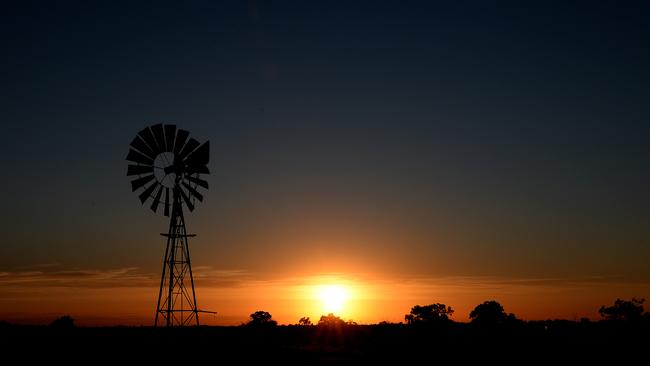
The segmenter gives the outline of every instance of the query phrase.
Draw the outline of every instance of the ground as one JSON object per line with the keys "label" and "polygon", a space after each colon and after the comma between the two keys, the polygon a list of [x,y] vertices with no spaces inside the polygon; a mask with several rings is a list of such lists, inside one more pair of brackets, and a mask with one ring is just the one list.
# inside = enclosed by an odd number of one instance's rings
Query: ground
{"label": "ground", "polygon": [[1,325],[0,332],[2,344],[13,352],[22,354],[25,362],[39,359],[87,362],[91,361],[182,360],[202,363],[221,360],[256,361],[279,361],[317,364],[357,363],[367,361],[432,361],[451,360],[463,363],[485,362],[550,363],[606,361],[630,362],[643,356],[650,337],[650,328],[645,324],[578,323],[559,321],[528,323],[513,329],[476,329],[469,324],[451,323],[444,326],[410,326],[399,324],[371,325],[347,325],[343,327],[302,326],[236,327],[206,327],[178,329],[143,327],[62,327]]}

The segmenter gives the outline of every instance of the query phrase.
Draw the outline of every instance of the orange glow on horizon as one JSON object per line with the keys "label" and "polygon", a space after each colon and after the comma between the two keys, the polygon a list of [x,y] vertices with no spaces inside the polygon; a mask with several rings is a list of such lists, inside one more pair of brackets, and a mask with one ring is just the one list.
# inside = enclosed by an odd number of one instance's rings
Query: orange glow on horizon
{"label": "orange glow on horizon", "polygon": [[[209,276],[225,276],[230,282],[211,281],[205,273],[199,277],[197,287],[199,304],[202,309],[216,311],[216,315],[201,315],[201,323],[208,325],[239,325],[250,320],[249,315],[258,310],[268,311],[279,324],[296,324],[301,317],[308,317],[317,324],[321,316],[332,313],[347,321],[351,320],[361,324],[372,324],[382,321],[401,322],[412,306],[441,302],[455,309],[452,319],[456,321],[468,321],[468,314],[475,306],[486,300],[495,300],[501,303],[506,311],[526,320],[551,318],[578,319],[582,317],[599,318],[597,311],[600,306],[610,304],[615,298],[647,297],[647,282],[616,282],[593,279],[553,281],[548,282],[532,279],[525,281],[517,278],[461,277],[386,279],[355,273],[345,273],[310,275],[297,275],[265,280],[252,279],[233,271],[212,271]],[[132,287],[119,287],[116,281],[107,283],[104,274],[95,279],[84,277],[66,277],[41,275],[7,274],[0,279],[0,290],[6,296],[0,297],[0,319],[28,323],[48,323],[56,317],[66,314],[73,316],[82,325],[152,325],[157,289],[146,282]]]}

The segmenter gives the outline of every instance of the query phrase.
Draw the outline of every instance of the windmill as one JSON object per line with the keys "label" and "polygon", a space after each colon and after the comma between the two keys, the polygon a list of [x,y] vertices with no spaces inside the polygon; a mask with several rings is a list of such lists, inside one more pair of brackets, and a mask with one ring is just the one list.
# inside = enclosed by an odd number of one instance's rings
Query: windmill
{"label": "windmill", "polygon": [[[195,207],[196,201],[203,201],[203,196],[198,189],[208,189],[208,182],[201,178],[201,174],[210,174],[207,165],[209,158],[209,141],[201,144],[193,138],[189,138],[189,132],[170,124],[156,124],[141,130],[132,141],[126,160],[133,163],[128,165],[127,176],[133,177],[131,183],[132,191],[141,190],[138,196],[143,205],[151,199],[150,209],[155,213],[160,212],[170,218],[168,233],[163,234],[167,239],[155,319],[155,325],[159,325],[159,320],[168,326],[199,325],[198,312],[214,313],[206,311],[198,310],[188,244],[188,238],[196,235],[187,234],[183,212],[185,207],[191,212]],[[185,286],[188,276],[190,286]]]}

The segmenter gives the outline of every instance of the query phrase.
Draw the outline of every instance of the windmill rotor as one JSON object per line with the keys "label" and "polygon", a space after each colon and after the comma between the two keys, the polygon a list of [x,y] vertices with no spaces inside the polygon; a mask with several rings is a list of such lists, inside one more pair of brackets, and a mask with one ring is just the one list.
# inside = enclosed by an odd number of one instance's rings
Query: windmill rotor
{"label": "windmill rotor", "polygon": [[128,165],[127,176],[133,177],[131,187],[133,192],[140,191],[138,197],[143,205],[151,199],[150,209],[155,213],[162,207],[161,213],[166,216],[170,216],[170,210],[175,199],[180,198],[181,205],[186,206],[190,211],[194,210],[196,201],[203,201],[203,195],[200,190],[208,190],[208,182],[200,176],[211,173],[207,167],[209,160],[209,141],[202,144],[195,139],[190,137],[187,130],[177,129],[176,125],[168,124],[157,124],[141,129],[130,143],[130,147],[126,160],[132,163]]}

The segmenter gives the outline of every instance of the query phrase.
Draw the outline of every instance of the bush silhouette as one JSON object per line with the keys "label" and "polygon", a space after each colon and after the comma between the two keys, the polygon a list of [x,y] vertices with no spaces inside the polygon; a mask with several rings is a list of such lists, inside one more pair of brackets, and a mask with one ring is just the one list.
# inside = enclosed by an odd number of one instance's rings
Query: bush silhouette
{"label": "bush silhouette", "polygon": [[251,320],[246,324],[249,326],[276,326],[277,322],[274,320],[272,320],[272,316],[269,312],[263,311],[256,311],[250,315]]}
{"label": "bush silhouette", "polygon": [[71,316],[67,315],[65,315],[56,319],[51,323],[50,324],[51,327],[57,329],[66,330],[74,328],[74,320]]}
{"label": "bush silhouette", "polygon": [[409,314],[405,315],[405,321],[409,324],[445,322],[449,321],[449,317],[453,315],[454,310],[450,307],[440,303],[432,304],[423,306],[417,305],[412,308]]}
{"label": "bush silhouette", "polygon": [[299,319],[298,324],[302,326],[309,326],[313,325],[309,317],[303,317]]}
{"label": "bush silhouette", "polygon": [[521,321],[516,318],[514,314],[507,314],[501,304],[493,300],[491,301],[486,301],[478,305],[471,311],[469,316],[473,325],[478,327],[487,329],[503,327],[504,326],[512,326],[520,323]]}
{"label": "bush silhouette", "polygon": [[601,317],[606,320],[613,321],[625,321],[627,322],[638,321],[643,318],[644,308],[642,304],[644,303],[645,299],[632,298],[630,301],[619,299],[615,301],[613,306],[606,307],[602,305],[599,311]]}
{"label": "bush silhouette", "polygon": [[321,317],[318,323],[319,326],[332,327],[342,327],[346,325],[346,323],[344,320],[337,316],[332,313],[329,313],[331,314],[321,316]]}

